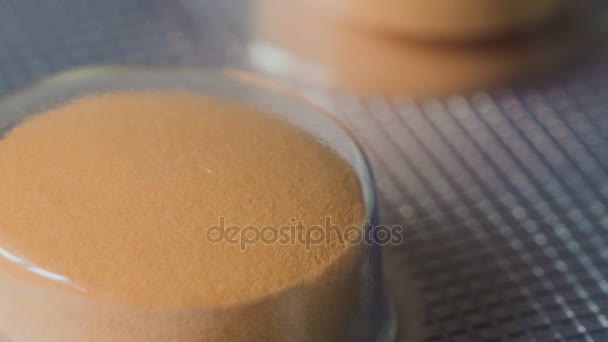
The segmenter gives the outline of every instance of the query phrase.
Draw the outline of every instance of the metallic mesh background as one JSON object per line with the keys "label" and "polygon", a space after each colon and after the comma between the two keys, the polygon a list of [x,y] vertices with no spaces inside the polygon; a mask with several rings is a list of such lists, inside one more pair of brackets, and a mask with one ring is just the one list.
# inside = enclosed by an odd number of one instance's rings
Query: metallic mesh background
{"label": "metallic mesh background", "polygon": [[[378,180],[384,222],[403,224],[407,231],[405,244],[385,250],[387,280],[401,312],[403,341],[608,341],[608,72],[607,53],[602,54],[547,81],[527,88],[508,89],[468,96],[424,101],[369,99],[365,101],[346,94],[331,96],[317,93],[318,98],[346,121],[364,144],[372,160]],[[5,93],[49,74],[69,68],[100,63],[177,64],[209,66],[242,65],[244,52],[242,9],[232,1],[192,0],[87,0],[0,0],[0,93]]]}

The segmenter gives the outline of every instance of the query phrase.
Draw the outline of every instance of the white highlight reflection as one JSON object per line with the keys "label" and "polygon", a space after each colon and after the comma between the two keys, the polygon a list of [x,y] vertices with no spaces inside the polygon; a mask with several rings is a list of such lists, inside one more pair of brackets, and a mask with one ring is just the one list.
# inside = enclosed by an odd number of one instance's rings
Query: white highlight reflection
{"label": "white highlight reflection", "polygon": [[35,265],[27,260],[16,255],[10,252],[4,248],[0,247],[0,256],[12,262],[21,266],[25,269],[32,273],[36,274],[50,280],[70,285],[71,287],[83,292],[84,292],[84,289],[72,283],[72,281],[67,277],[57,273],[50,271],[44,269]]}

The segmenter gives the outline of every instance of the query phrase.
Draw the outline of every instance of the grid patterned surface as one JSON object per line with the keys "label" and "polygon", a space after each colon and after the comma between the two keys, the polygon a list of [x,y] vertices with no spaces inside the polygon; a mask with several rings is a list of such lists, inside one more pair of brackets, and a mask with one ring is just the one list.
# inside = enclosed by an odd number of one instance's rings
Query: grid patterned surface
{"label": "grid patterned surface", "polygon": [[[377,175],[384,221],[405,225],[407,232],[405,244],[386,251],[387,276],[403,318],[403,340],[416,341],[608,341],[608,64],[591,63],[547,84],[533,88],[506,90],[425,102],[369,100],[363,101],[352,96],[320,97],[352,127],[369,152]],[[182,64],[212,66],[239,64],[242,50],[242,25],[229,1],[114,0],[110,1],[53,0],[0,0],[0,93],[7,92],[50,73],[82,65],[115,63]]]}
{"label": "grid patterned surface", "polygon": [[[417,311],[408,310],[409,302],[402,302],[406,327],[423,330],[422,337],[429,341],[458,340],[484,341],[515,340],[562,341],[608,341],[608,233],[608,216],[606,210],[608,187],[606,164],[608,160],[606,103],[601,85],[591,86],[571,80],[540,89],[515,90],[419,103],[409,101],[361,103],[352,98],[340,99],[337,106],[348,119],[368,148],[378,169],[385,219],[404,224],[408,232],[405,244],[387,253],[389,273],[403,271],[406,275],[389,274],[398,293],[401,286],[413,286],[420,303]],[[422,314],[423,321],[406,322],[409,317]]]}

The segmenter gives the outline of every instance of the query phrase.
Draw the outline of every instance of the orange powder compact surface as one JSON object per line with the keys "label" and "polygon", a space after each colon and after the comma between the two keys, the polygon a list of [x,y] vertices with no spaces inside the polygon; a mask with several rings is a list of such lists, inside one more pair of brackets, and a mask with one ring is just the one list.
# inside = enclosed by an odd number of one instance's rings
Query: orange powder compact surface
{"label": "orange powder compact surface", "polygon": [[328,215],[336,227],[361,226],[365,212],[358,178],[347,162],[304,131],[268,113],[247,106],[186,91],[141,90],[88,95],[39,114],[30,115],[0,136],[0,332],[7,341],[81,342],[86,341],[340,341],[359,302],[362,246],[345,243],[336,237],[319,244],[291,243],[264,243],[260,237],[244,246],[238,235],[223,237],[219,225],[242,227],[280,227],[298,220],[308,226],[322,224]]}

